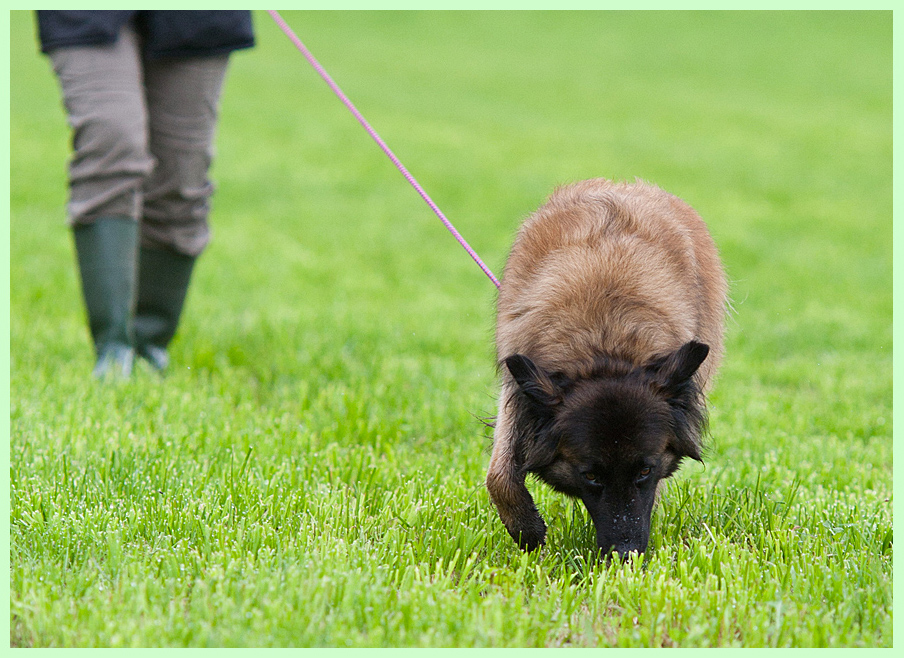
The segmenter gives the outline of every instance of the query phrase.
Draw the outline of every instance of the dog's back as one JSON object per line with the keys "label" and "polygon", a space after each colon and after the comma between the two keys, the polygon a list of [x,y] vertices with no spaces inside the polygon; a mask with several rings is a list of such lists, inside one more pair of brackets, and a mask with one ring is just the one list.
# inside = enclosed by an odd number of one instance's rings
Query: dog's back
{"label": "dog's back", "polygon": [[523,223],[508,259],[498,300],[497,355],[500,360],[517,353],[524,354],[547,370],[580,376],[580,367],[602,353],[639,366],[694,339],[710,345],[710,356],[697,374],[701,387],[710,382],[723,352],[722,322],[726,300],[726,283],[715,246],[703,221],[688,204],[656,187],[645,183],[613,183],[604,179],[592,179],[557,189],[540,209]]}

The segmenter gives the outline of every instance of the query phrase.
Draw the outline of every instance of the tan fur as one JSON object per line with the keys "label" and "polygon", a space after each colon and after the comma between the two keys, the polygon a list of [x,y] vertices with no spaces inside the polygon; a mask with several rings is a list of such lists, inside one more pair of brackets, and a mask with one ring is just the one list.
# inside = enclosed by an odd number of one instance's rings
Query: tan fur
{"label": "tan fur", "polygon": [[[702,219],[684,201],[648,183],[614,183],[604,179],[592,179],[561,187],[521,227],[507,261],[497,305],[496,347],[499,363],[513,354],[524,354],[545,370],[579,378],[601,352],[641,366],[694,340],[707,344],[711,351],[695,377],[703,390],[710,386],[723,353],[723,322],[726,306],[727,284],[715,246]],[[487,486],[504,522],[530,499],[512,455],[515,428],[508,409],[517,384],[503,366],[503,380]]]}

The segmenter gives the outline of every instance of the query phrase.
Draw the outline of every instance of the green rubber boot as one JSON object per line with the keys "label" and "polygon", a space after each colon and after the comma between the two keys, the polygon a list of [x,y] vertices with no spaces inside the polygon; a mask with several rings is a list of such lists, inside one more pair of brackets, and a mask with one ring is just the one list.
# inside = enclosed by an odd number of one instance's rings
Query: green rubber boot
{"label": "green rubber boot", "polygon": [[135,343],[137,354],[148,362],[157,370],[162,371],[167,368],[169,360],[167,348],[177,329],[187,293],[195,258],[171,251],[141,246],[139,256],[137,305],[134,319]]}
{"label": "green rubber boot", "polygon": [[89,224],[76,226],[73,231],[76,253],[90,330],[97,358],[93,373],[96,378],[128,378],[131,373],[134,356],[132,326],[132,316],[135,304],[138,231],[137,222],[127,217],[102,217]]}

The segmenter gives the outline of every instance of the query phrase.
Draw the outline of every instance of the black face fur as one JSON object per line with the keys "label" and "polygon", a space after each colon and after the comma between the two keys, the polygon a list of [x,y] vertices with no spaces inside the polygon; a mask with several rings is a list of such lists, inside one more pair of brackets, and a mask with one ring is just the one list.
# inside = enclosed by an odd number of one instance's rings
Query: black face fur
{"label": "black face fur", "polygon": [[684,456],[701,461],[700,436],[706,419],[702,395],[693,377],[710,350],[706,345],[692,341],[673,353],[639,368],[614,359],[599,357],[585,376],[574,380],[557,373],[547,373],[523,355],[512,355],[504,361],[519,387],[520,395],[514,400],[518,440],[515,449],[524,472],[531,472],[560,492],[582,500],[595,524],[598,547],[605,553],[643,552],[648,545],[651,515],[659,481],[674,474]]}

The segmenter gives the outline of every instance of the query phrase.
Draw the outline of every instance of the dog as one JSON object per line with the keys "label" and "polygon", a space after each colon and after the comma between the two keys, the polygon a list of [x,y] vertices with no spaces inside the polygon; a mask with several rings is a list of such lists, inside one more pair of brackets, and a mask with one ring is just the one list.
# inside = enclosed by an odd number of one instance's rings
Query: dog
{"label": "dog", "polygon": [[649,542],[651,515],[661,484],[676,471],[684,457],[700,461],[706,420],[705,397],[723,354],[723,327],[727,306],[727,283],[716,247],[701,217],[682,200],[646,182],[619,183],[593,178],[558,188],[520,227],[507,261],[497,301],[496,356],[502,382],[486,485],[506,530],[522,549],[532,551],[545,542],[546,526],[524,482],[529,472],[561,493],[582,500],[594,524],[598,548],[606,555],[644,552]]}

